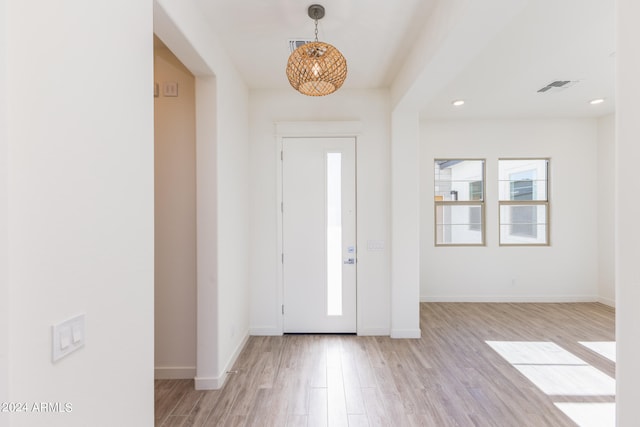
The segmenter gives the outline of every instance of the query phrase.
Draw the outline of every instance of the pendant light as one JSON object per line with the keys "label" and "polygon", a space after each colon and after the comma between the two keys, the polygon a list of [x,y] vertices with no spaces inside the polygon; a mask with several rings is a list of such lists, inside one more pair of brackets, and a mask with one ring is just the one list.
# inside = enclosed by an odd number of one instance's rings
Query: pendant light
{"label": "pendant light", "polygon": [[318,20],[324,18],[325,10],[323,6],[315,4],[308,7],[308,14],[315,22],[315,41],[304,44],[292,52],[287,63],[286,73],[291,86],[302,94],[310,96],[324,96],[332,93],[341,87],[347,76],[347,65],[346,60],[339,50],[330,44],[318,41]]}

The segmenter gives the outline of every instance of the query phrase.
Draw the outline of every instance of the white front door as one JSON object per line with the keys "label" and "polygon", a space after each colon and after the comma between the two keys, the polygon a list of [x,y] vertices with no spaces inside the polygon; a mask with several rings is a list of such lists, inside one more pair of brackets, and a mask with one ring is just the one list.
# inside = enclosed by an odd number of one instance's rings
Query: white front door
{"label": "white front door", "polygon": [[355,138],[283,138],[283,227],[284,333],[355,333],[356,329],[356,211]]}

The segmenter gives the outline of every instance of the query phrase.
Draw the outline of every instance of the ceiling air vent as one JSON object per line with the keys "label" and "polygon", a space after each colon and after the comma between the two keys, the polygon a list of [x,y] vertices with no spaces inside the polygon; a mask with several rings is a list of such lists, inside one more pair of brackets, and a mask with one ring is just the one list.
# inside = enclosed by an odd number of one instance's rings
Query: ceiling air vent
{"label": "ceiling air vent", "polygon": [[550,90],[553,92],[560,91],[558,90],[566,89],[578,83],[578,81],[572,81],[558,80],[550,83],[536,92],[540,93],[544,93]]}
{"label": "ceiling air vent", "polygon": [[299,47],[303,45],[315,41],[312,39],[293,39],[289,40],[289,48],[291,53]]}

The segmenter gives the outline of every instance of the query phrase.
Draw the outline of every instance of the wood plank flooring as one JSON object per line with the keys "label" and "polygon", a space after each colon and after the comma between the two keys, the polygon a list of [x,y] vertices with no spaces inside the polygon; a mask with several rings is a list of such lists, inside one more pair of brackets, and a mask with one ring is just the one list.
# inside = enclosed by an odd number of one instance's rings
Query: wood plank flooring
{"label": "wood plank flooring", "polygon": [[387,337],[377,337],[293,335],[280,337],[251,337],[233,369],[238,372],[231,375],[223,389],[214,391],[195,391],[192,380],[157,380],[155,386],[156,426],[449,426],[576,426],[553,404],[560,402],[615,402],[614,396],[548,396],[488,345],[486,341],[530,341],[554,343],[610,377],[615,378],[615,364],[578,343],[582,341],[614,341],[614,309],[595,303],[561,304],[528,304],[422,303],[421,308],[422,339],[413,340],[394,340]]}

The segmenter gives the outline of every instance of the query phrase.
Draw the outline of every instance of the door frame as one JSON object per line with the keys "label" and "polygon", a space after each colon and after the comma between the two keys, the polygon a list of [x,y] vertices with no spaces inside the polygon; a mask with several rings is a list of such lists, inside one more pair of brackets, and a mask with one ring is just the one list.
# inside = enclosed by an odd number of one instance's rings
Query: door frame
{"label": "door frame", "polygon": [[[358,141],[362,131],[362,121],[315,121],[309,122],[298,121],[294,122],[275,122],[275,139],[276,175],[277,196],[274,207],[277,213],[277,248],[275,261],[277,266],[277,281],[278,285],[277,304],[274,310],[277,317],[278,330],[282,336],[284,332],[284,321],[282,310],[284,299],[284,281],[282,256],[283,252],[283,216],[282,209],[283,195],[282,166],[281,155],[283,148],[283,142],[285,138],[312,138],[316,137],[323,138],[339,137],[354,138],[355,142],[356,182],[356,254],[360,245],[358,240],[358,218],[360,214],[358,199]],[[356,333],[359,334],[361,294],[358,290],[359,284],[356,279]],[[356,262],[356,278],[358,277],[358,266]]]}

